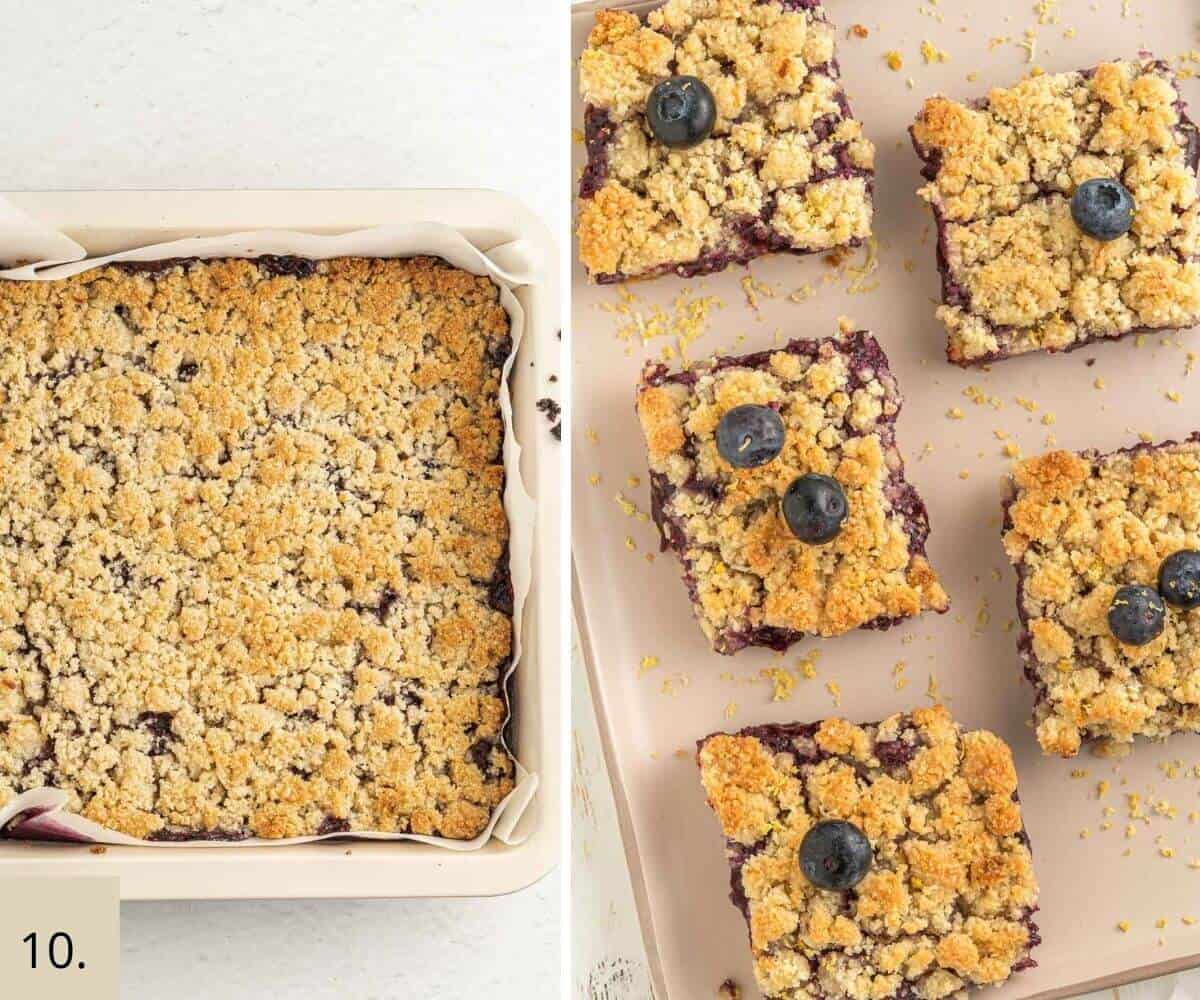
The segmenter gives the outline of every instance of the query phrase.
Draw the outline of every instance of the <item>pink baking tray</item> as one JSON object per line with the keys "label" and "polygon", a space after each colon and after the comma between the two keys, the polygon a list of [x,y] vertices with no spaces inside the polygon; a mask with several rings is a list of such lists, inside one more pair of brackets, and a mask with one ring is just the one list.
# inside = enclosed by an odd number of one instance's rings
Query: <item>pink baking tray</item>
{"label": "pink baking tray", "polygon": [[[693,757],[695,739],[715,730],[840,715],[865,722],[923,704],[930,672],[962,724],[993,729],[1013,745],[1041,888],[1039,967],[984,995],[995,1000],[1064,996],[1200,964],[1200,925],[1184,925],[1181,916],[1200,916],[1200,836],[1186,813],[1200,809],[1199,737],[1177,737],[1161,745],[1143,743],[1120,765],[1084,756],[1073,762],[1042,758],[1027,725],[1032,701],[1007,622],[1015,617],[1014,579],[1000,544],[1001,481],[1009,465],[994,431],[1009,433],[1026,455],[1040,452],[1050,431],[1061,447],[1110,449],[1135,441],[1137,431],[1168,439],[1200,429],[1200,373],[1185,376],[1186,351],[1200,352],[1200,334],[1183,332],[1178,346],[1129,340],[1055,357],[1033,356],[966,373],[944,362],[944,332],[932,313],[939,290],[929,212],[914,194],[922,179],[906,131],[924,97],[938,91],[962,98],[981,95],[1030,71],[1023,32],[1036,31],[1035,63],[1052,72],[1081,68],[1146,48],[1171,59],[1199,43],[1200,11],[1194,0],[1129,1],[1081,0],[1052,4],[1058,23],[1039,24],[1032,0],[885,4],[867,0],[827,0],[827,11],[837,25],[844,82],[853,107],[878,147],[876,227],[880,266],[854,295],[820,258],[772,257],[750,265],[753,277],[782,293],[750,309],[741,285],[744,267],[690,282],[669,278],[629,285],[632,312],[667,311],[682,290],[722,300],[690,354],[759,351],[781,338],[832,335],[841,314],[878,333],[907,400],[897,431],[911,478],[928,504],[932,525],[929,553],[955,604],[948,616],[930,615],[897,629],[800,644],[785,658],[750,649],[732,658],[713,655],[695,624],[674,556],[658,554],[654,525],[625,514],[616,493],[649,511],[645,453],[633,406],[634,387],[644,358],[657,357],[667,340],[616,339],[618,292],[588,285],[579,264],[573,267],[573,546],[576,610],[657,1000],[709,998],[728,976],[756,999],[743,918],[728,901],[729,879],[719,828],[705,805]],[[790,702],[772,702],[770,683],[756,678],[764,666],[794,668],[802,652],[820,648],[816,680],[800,680]],[[1175,805],[1177,819],[1156,818],[1125,840],[1126,792]],[[596,3],[573,15],[573,56],[582,49]],[[949,54],[949,62],[925,65],[918,47],[925,38]],[[798,305],[784,296],[807,282],[817,294]],[[1159,765],[1181,758],[1188,776],[1169,779]],[[963,395],[969,385],[1000,401],[1000,410]],[[883,53],[894,48],[903,56],[901,72],[887,70]],[[897,692],[891,669],[903,659],[909,684]],[[1194,112],[1200,111],[1200,85],[1184,83]],[[856,22],[869,29],[867,39],[845,37]],[[1103,803],[1095,795],[1101,778],[1113,786]],[[658,656],[658,666],[638,674],[644,656]],[[1015,402],[1018,396],[1038,403],[1034,413]],[[840,685],[840,708],[824,685]],[[582,126],[582,107],[576,99],[573,124]],[[946,419],[951,407],[963,409],[963,420]],[[575,143],[576,172],[585,157]]]}
{"label": "pink baking tray", "polygon": [[460,853],[418,843],[347,840],[280,847],[135,848],[112,846],[95,855],[86,847],[0,841],[0,876],[119,876],[122,899],[357,898],[496,895],[517,890],[535,882],[556,864],[559,853],[561,698],[561,447],[552,439],[534,401],[547,393],[547,375],[560,372],[557,249],[545,226],[519,202],[491,191],[417,190],[305,191],[49,192],[3,193],[5,198],[40,221],[61,230],[95,255],[185,237],[255,229],[292,229],[318,233],[335,233],[392,223],[437,222],[453,227],[483,251],[519,238],[534,243],[544,257],[544,284],[515,289],[529,323],[512,374],[515,428],[522,445],[522,476],[539,509],[535,529],[533,580],[524,618],[524,657],[514,677],[514,751],[525,766],[540,777],[539,789],[517,828],[528,836],[518,847],[492,842],[476,852]]}

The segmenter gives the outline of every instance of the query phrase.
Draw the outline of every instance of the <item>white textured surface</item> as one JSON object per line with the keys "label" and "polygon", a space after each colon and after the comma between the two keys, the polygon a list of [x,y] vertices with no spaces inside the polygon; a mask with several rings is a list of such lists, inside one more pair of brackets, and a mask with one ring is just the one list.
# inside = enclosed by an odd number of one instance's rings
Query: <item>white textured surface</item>
{"label": "white textured surface", "polygon": [[[111,0],[96,5],[3,1],[5,99],[0,119],[6,154],[0,162],[0,189],[144,188],[489,187],[520,197],[559,231],[564,209],[558,172],[565,125],[546,100],[559,86],[566,11],[548,0],[402,2],[398,0]],[[559,875],[519,894],[492,900],[214,904],[126,904],[123,908],[123,996],[192,998],[269,996],[347,1000],[552,997],[557,991],[559,960]]]}
{"label": "white textured surface", "polygon": [[169,997],[173,1000],[255,1000],[267,997],[292,1000],[462,1000],[526,1000],[556,997],[559,982],[558,877],[556,872],[531,889],[511,896],[488,900],[125,904],[122,908],[122,1000]]}
{"label": "white textured surface", "polygon": [[565,212],[559,177],[561,125],[555,101],[566,29],[566,8],[549,0],[194,0],[111,0],[95,4],[0,0],[5,26],[3,128],[5,155],[0,164],[0,189],[316,187],[487,187],[506,190],[554,222]]}

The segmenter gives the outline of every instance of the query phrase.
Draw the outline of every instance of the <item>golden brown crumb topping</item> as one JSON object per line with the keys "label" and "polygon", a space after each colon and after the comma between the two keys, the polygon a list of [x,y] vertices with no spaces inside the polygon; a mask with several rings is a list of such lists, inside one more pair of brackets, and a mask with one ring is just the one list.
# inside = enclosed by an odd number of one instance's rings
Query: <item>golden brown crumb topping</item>
{"label": "golden brown crumb topping", "polygon": [[1040,692],[1034,715],[1039,741],[1045,752],[1073,757],[1085,738],[1101,741],[1101,750],[1132,742],[1135,735],[1162,737],[1178,731],[1200,731],[1200,612],[1167,608],[1165,628],[1157,638],[1142,647],[1123,644],[1112,635],[1106,616],[1117,589],[1130,583],[1155,586],[1162,560],[1181,549],[1200,549],[1200,442],[1194,439],[1184,443],[1145,447],[1104,455],[1051,452],[1016,464],[1004,546],[1019,575],[1019,611],[1025,624],[1021,647],[1027,672]]}
{"label": "golden brown crumb topping", "polygon": [[139,837],[199,834],[279,838],[347,829],[473,837],[512,785],[513,764],[498,740],[507,714],[499,680],[511,650],[511,611],[490,596],[508,575],[499,379],[510,326],[494,283],[427,257],[408,260],[341,259],[320,263],[231,260],[170,264],[158,271],[106,267],[57,282],[0,282],[0,699],[0,802],[46,784],[68,791],[71,809],[103,825]]}
{"label": "golden brown crumb topping", "polygon": [[[913,616],[929,608],[944,610],[949,602],[924,554],[909,543],[914,518],[924,527],[924,510],[903,481],[903,463],[893,439],[892,424],[900,408],[900,395],[876,342],[865,333],[846,340],[798,341],[780,351],[699,364],[673,379],[650,365],[638,394],[638,411],[648,447],[650,469],[660,498],[663,534],[679,550],[701,627],[720,652],[739,648],[734,637],[766,628],[830,637],[876,621]],[[811,471],[836,478],[846,495],[850,511],[839,535],[829,544],[814,546],[798,541],[781,516],[780,501],[791,481]],[[735,469],[717,452],[716,429],[726,411],[746,403],[770,406],[780,414],[787,432],[782,452],[773,461],[753,469]]]}
{"label": "golden brown crumb topping", "polygon": [[[1039,895],[1016,795],[1017,779],[1009,747],[990,731],[961,732],[943,706],[934,706],[862,727],[836,718],[811,726],[764,727],[705,739],[699,753],[702,783],[730,846],[735,901],[744,902],[758,982],[766,997],[799,1000],[826,998],[878,1000],[904,995],[930,1000],[961,995],[972,986],[1002,982],[1024,963],[1038,938],[1030,919]],[[821,890],[806,879],[798,861],[801,842],[814,823],[830,819],[850,821],[866,834],[874,853],[871,869],[853,890]]]}
{"label": "golden brown crumb topping", "polygon": [[[1008,89],[993,89],[984,103],[972,107],[939,96],[927,100],[911,132],[932,180],[920,192],[943,226],[944,302],[937,313],[948,329],[950,360],[969,362],[1039,350],[1061,350],[1091,339],[1120,336],[1133,330],[1186,327],[1200,320],[1200,229],[1193,127],[1181,114],[1181,96],[1165,64],[1146,60],[1102,64],[1093,71],[1031,77]],[[1132,230],[1115,241],[1103,243],[1082,232],[1072,219],[1070,201],[1078,185],[1092,178],[1118,178],[1134,197],[1136,209]]]}
{"label": "golden brown crumb topping", "polygon": [[[600,11],[580,61],[581,93],[587,104],[591,156],[578,217],[581,257],[592,276],[644,276],[710,258],[707,270],[766,252],[768,248],[815,251],[856,242],[869,235],[871,216],[870,178],[875,150],[849,113],[834,61],[834,32],[819,4],[796,6],[758,0],[670,0],[641,20],[632,12]],[[698,76],[713,92],[718,116],[711,137],[690,150],[668,149],[653,136],[645,121],[646,104],[653,86],[673,75]]]}

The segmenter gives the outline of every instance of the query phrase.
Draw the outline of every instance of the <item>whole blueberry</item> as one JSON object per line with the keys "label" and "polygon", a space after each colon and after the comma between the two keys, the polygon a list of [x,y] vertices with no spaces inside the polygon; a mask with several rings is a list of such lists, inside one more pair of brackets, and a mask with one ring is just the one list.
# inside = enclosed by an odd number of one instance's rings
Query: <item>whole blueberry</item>
{"label": "whole blueberry", "polygon": [[650,129],[657,139],[669,148],[684,149],[693,147],[704,141],[711,133],[716,121],[716,106],[711,90],[699,79],[693,76],[675,76],[654,86],[648,99],[646,115]]}
{"label": "whole blueberry", "polygon": [[1151,587],[1143,585],[1126,585],[1119,589],[1113,599],[1108,612],[1108,622],[1113,635],[1120,641],[1128,645],[1141,646],[1153,641],[1163,630],[1165,619],[1165,606],[1158,592]]}
{"label": "whole blueberry", "polygon": [[1176,552],[1166,558],[1160,566],[1158,581],[1158,591],[1164,600],[1175,607],[1187,610],[1200,606],[1200,551],[1185,549]]}
{"label": "whole blueberry", "polygon": [[723,415],[716,429],[716,445],[721,456],[735,468],[753,468],[766,464],[778,456],[783,447],[785,435],[784,424],[779,414],[769,407],[755,404],[744,404],[733,408]]}
{"label": "whole blueberry", "polygon": [[1132,225],[1135,208],[1133,197],[1123,184],[1115,179],[1097,178],[1083,182],[1077,189],[1071,200],[1071,211],[1075,222],[1083,232],[1100,241],[1113,241],[1128,232]]}
{"label": "whole blueberry", "polygon": [[803,542],[814,545],[827,543],[838,535],[848,512],[848,502],[840,484],[834,479],[824,475],[809,473],[794,480],[788,487],[782,499],[782,512],[788,527]]}
{"label": "whole blueberry", "polygon": [[873,861],[873,853],[869,840],[855,824],[840,820],[820,821],[808,830],[801,843],[799,855],[801,870],[809,882],[821,889],[842,890],[851,888],[865,877]]}

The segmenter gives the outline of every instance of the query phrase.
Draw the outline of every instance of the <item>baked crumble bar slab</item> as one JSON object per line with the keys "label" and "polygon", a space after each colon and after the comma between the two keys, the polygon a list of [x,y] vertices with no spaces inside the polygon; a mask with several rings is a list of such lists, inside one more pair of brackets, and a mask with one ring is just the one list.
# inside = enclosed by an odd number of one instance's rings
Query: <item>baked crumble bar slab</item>
{"label": "baked crumble bar slab", "polygon": [[[837,718],[807,725],[770,725],[710,736],[698,745],[703,788],[725,834],[732,873],[732,900],[747,918],[757,981],[766,998],[874,1000],[958,997],[977,985],[1002,983],[1014,972],[1035,965],[1029,953],[1040,941],[1033,919],[1038,891],[1017,795],[1017,777],[1008,745],[988,731],[961,732],[943,706],[934,706],[861,727]],[[805,877],[798,858],[807,831],[822,820],[847,820],[868,837],[874,859],[864,878],[849,890],[820,890]]]}
{"label": "baked crumble bar slab", "polygon": [[1026,673],[1038,693],[1034,716],[1039,743],[1047,753],[1074,756],[1084,741],[1096,740],[1101,751],[1118,752],[1138,735],[1161,738],[1173,732],[1200,731],[1200,613],[1167,606],[1162,633],[1142,646],[1127,645],[1113,636],[1107,614],[1120,587],[1133,584],[1154,586],[1164,559],[1181,550],[1200,549],[1200,434],[1179,443],[1140,446],[1107,454],[1055,451],[1017,463],[1006,511],[1004,543],[1018,576],[1018,609],[1023,627],[1019,644]]}
{"label": "baked crumble bar slab", "polygon": [[498,382],[512,340],[495,284],[436,260],[262,258],[107,267],[57,282],[0,282],[0,678],[0,803],[42,785],[66,790],[72,811],[125,834],[147,839],[276,838],[344,831],[411,832],[463,839],[478,835],[513,782],[514,765],[499,741],[507,713],[501,685],[513,642]]}
{"label": "baked crumble bar slab", "polygon": [[[791,341],[786,347],[739,357],[722,357],[673,373],[653,362],[645,367],[636,402],[648,449],[653,514],[666,548],[674,550],[682,560],[685,581],[701,626],[717,653],[733,653],[750,644],[783,650],[806,635],[832,636],[860,627],[883,628],[928,609],[947,610],[948,599],[924,554],[929,524],[924,503],[904,477],[904,464],[895,442],[894,425],[902,400],[882,348],[868,332],[858,332],[843,338]],[[834,477],[845,492],[849,512],[839,535],[827,544],[810,546],[791,533],[781,512],[781,499],[791,482],[808,472]],[[775,459],[754,469],[733,468],[716,449],[716,430],[724,414],[744,403],[770,407],[781,416],[785,434],[782,452]]]}
{"label": "baked crumble bar slab", "polygon": [[[605,283],[672,273],[685,277],[708,273],[776,251],[806,253],[859,244],[871,231],[874,149],[851,112],[840,82],[833,28],[817,0],[671,0],[642,19],[629,12],[600,11],[579,63],[588,161],[580,183],[578,226],[581,259],[594,280]],[[654,85],[677,74],[702,79],[715,97],[717,117],[711,137],[690,150],[669,149],[655,138],[646,123],[646,103]]]}
{"label": "baked crumble bar slab", "polygon": [[[1200,321],[1200,225],[1197,204],[1197,133],[1166,63],[1148,60],[1102,64],[1092,70],[1028,78],[1010,89],[993,89],[987,99],[968,105],[937,96],[927,100],[912,130],[915,148],[925,163],[926,185],[918,192],[932,207],[938,227],[938,256],[943,302],[937,313],[948,331],[948,359],[967,366],[1034,351],[1061,351],[1134,332],[1187,327]],[[1117,178],[1133,196],[1136,210],[1131,231],[1110,243],[1084,234],[1072,219],[1071,199],[1078,186],[1093,178]]]}

